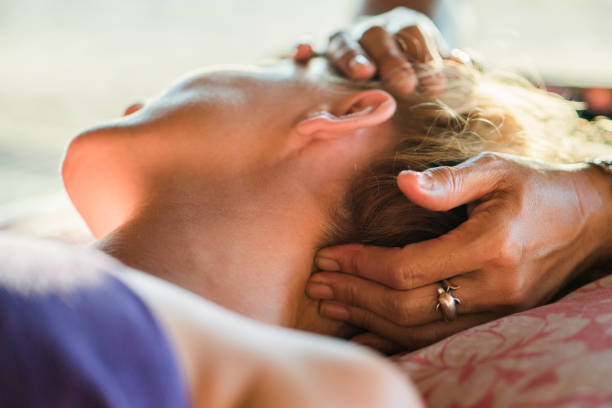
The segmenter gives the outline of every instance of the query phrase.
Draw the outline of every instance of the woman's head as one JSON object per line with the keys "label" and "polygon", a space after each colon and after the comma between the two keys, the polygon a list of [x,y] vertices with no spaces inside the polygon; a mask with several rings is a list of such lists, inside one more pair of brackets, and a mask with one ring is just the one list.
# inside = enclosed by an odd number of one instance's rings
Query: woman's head
{"label": "woman's head", "polygon": [[[359,207],[369,207],[377,214],[390,198],[387,183],[395,193],[395,174],[404,169],[422,170],[435,166],[456,164],[485,150],[507,152],[551,160],[567,159],[573,139],[568,137],[579,121],[567,103],[535,89],[514,77],[510,80],[484,76],[463,65],[447,62],[444,68],[448,86],[444,94],[430,98],[417,94],[393,97],[375,82],[355,83],[343,80],[330,73],[324,60],[314,60],[307,68],[287,61],[268,68],[226,68],[202,71],[182,78],[159,97],[123,118],[85,131],[74,140],[66,156],[63,173],[69,193],[97,236],[102,236],[130,217],[139,199],[151,200],[163,184],[163,194],[168,195],[170,187],[197,181],[226,183],[220,191],[228,191],[230,179],[253,190],[260,184],[271,197],[275,186],[287,193],[287,184],[299,184],[334,211],[338,212],[372,212]],[[379,240],[359,239],[358,230],[368,223],[362,215],[353,221],[356,227],[351,233],[336,234],[367,242]],[[347,180],[352,180],[349,197],[339,206],[331,205],[349,189]],[[342,189],[337,183],[342,178]]]}
{"label": "woman's head", "polygon": [[158,200],[183,200],[183,195],[195,199],[199,191],[205,194],[214,186],[214,197],[207,193],[209,201],[223,201],[227,209],[240,205],[251,208],[263,202],[270,209],[291,205],[293,212],[313,206],[309,218],[321,218],[314,213],[327,214],[326,208],[339,199],[349,180],[379,154],[390,151],[392,140],[390,120],[395,111],[396,102],[387,92],[376,89],[357,89],[324,81],[324,70],[314,63],[307,68],[285,62],[268,68],[229,68],[200,72],[183,78],[136,113],[85,131],[70,144],[63,167],[63,175],[68,192],[96,236],[103,236],[134,215],[135,211]]}
{"label": "woman's head", "polygon": [[[233,309],[259,319],[295,325],[304,310],[317,307],[305,300],[304,289],[316,250],[324,244],[351,242],[399,245],[441,234],[465,218],[462,208],[448,213],[429,212],[409,203],[397,188],[394,177],[400,170],[455,164],[485,150],[519,153],[550,159],[557,155],[540,154],[538,136],[561,140],[570,130],[559,131],[558,136],[546,133],[558,125],[566,129],[578,123],[575,113],[564,103],[531,88],[479,75],[470,68],[449,62],[444,67],[449,88],[442,96],[393,96],[375,83],[349,83],[330,74],[324,61],[317,59],[304,68],[289,62],[266,68],[207,71],[186,77],[134,114],[81,133],[70,146],[63,167],[65,185],[75,205],[98,238],[138,221],[139,232],[129,237],[148,243],[158,240],[156,247],[139,247],[137,256],[155,260],[145,265],[135,261],[130,264],[152,272],[154,268],[178,271],[180,284]],[[222,281],[208,279],[203,284],[188,276],[204,264],[207,269],[222,268],[226,278]],[[263,276],[280,279],[261,293]],[[291,316],[273,314],[271,304],[285,308]],[[266,297],[266,302],[254,301],[244,294],[253,292]],[[273,299],[268,296],[274,291],[288,293],[285,299]],[[241,279],[237,292],[233,279]],[[315,311],[310,318],[320,319]]]}
{"label": "woman's head", "polygon": [[[394,143],[390,119],[395,112],[396,102],[388,92],[377,89],[359,89],[324,81],[325,71],[318,61],[304,68],[287,62],[269,68],[209,70],[186,77],[136,112],[123,118],[85,131],[70,144],[63,166],[63,178],[70,197],[96,237],[111,236],[101,243],[104,249],[131,266],[157,274],[236,311],[267,321],[292,325],[304,315],[304,290],[316,250],[324,243],[326,227],[331,222],[332,208],[339,207],[351,181],[377,157],[390,151]],[[206,274],[214,271],[223,275],[223,279],[214,279]],[[265,302],[252,300],[253,293],[265,296]],[[309,306],[310,315],[316,321],[316,311]]]}

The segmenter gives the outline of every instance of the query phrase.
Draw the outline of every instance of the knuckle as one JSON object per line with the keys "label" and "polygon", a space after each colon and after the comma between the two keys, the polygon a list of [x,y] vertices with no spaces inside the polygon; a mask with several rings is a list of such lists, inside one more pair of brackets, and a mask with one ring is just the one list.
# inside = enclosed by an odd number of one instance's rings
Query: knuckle
{"label": "knuckle", "polygon": [[523,280],[519,278],[515,275],[513,279],[510,279],[505,282],[503,290],[504,305],[508,311],[512,312],[519,311],[523,310],[527,301],[527,292]]}
{"label": "knuckle", "polygon": [[508,270],[517,270],[521,263],[522,254],[521,244],[516,240],[512,239],[508,233],[505,233],[506,229],[502,229],[503,233],[497,244],[495,254],[495,262],[498,267]]}
{"label": "knuckle", "polygon": [[443,183],[453,182],[456,177],[455,172],[453,168],[449,166],[441,166],[433,169],[426,170],[425,172],[430,174],[430,175]]}
{"label": "knuckle", "polygon": [[387,56],[392,55],[400,57],[402,56],[396,44],[394,37],[387,32],[385,28],[378,26],[374,26],[367,30],[361,37],[359,41],[360,46],[362,46],[365,51],[377,61],[382,62]]}
{"label": "knuckle", "polygon": [[479,153],[475,158],[475,161],[483,165],[490,164],[502,159],[497,153],[491,152],[481,152],[483,153]]}
{"label": "knuckle", "polygon": [[391,296],[387,298],[385,311],[388,319],[399,325],[404,326],[408,326],[410,322],[407,302],[400,296]]}
{"label": "knuckle", "polygon": [[339,294],[342,300],[346,303],[353,306],[359,306],[359,290],[354,284],[349,284],[340,289]]}
{"label": "knuckle", "polygon": [[359,276],[363,276],[363,270],[362,266],[367,260],[367,254],[363,251],[356,250],[352,255],[349,262],[349,271],[353,274]]}
{"label": "knuckle", "polygon": [[350,323],[356,326],[369,330],[373,326],[374,318],[373,314],[364,310],[358,309],[353,309],[350,314]]}
{"label": "knuckle", "polygon": [[498,182],[503,181],[503,185],[516,184],[512,181],[521,180],[526,176],[524,171],[524,167],[519,165],[516,159],[502,153],[488,152],[483,152],[474,157],[472,162],[470,163],[486,170],[482,173],[489,175],[491,177],[499,179]]}
{"label": "knuckle", "polygon": [[402,71],[413,73],[413,69],[410,63],[406,59],[405,57],[395,54],[393,51],[389,50],[379,59],[380,74],[383,79],[389,79],[394,76],[397,72]]}
{"label": "knuckle", "polygon": [[450,188],[450,190],[456,192],[461,191],[462,187],[461,179],[455,169],[451,167],[443,167],[440,172]]}
{"label": "knuckle", "polygon": [[398,38],[402,42],[404,50],[403,51],[419,62],[426,62],[432,59],[431,53],[428,48],[426,40],[419,27],[415,26],[405,28],[396,34]]}
{"label": "knuckle", "polygon": [[[446,196],[449,201],[455,194],[460,193],[463,189],[463,180],[460,173],[453,167],[447,166],[442,166],[427,171],[432,177],[438,185],[443,186],[443,189],[448,193]],[[431,208],[435,210],[440,210],[447,209],[449,203],[444,200],[440,200],[435,204],[437,208]]]}
{"label": "knuckle", "polygon": [[416,273],[414,267],[408,263],[401,260],[391,262],[388,267],[387,274],[389,278],[389,282],[392,287],[396,289],[403,290],[413,289],[415,282],[415,275]]}

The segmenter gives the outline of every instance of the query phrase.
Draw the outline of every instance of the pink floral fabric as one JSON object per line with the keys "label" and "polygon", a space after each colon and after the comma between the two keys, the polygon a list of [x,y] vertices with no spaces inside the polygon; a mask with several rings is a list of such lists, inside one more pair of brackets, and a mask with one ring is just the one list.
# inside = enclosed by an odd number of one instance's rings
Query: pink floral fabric
{"label": "pink floral fabric", "polygon": [[428,405],[432,407],[474,408],[497,407],[591,407],[612,406],[612,275],[581,288],[555,303],[506,317],[457,334],[435,344],[415,352],[399,355],[393,358],[416,384]]}

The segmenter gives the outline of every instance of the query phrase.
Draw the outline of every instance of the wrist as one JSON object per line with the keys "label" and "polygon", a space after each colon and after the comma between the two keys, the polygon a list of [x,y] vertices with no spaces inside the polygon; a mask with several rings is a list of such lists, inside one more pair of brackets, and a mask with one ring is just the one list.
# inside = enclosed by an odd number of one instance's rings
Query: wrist
{"label": "wrist", "polygon": [[600,245],[598,251],[598,260],[604,262],[608,262],[612,260],[612,173],[609,162],[591,162],[585,164],[581,172],[585,175],[587,185],[590,191],[583,194],[592,195],[590,199],[595,205],[595,210],[596,217],[594,217],[595,229],[600,236]]}

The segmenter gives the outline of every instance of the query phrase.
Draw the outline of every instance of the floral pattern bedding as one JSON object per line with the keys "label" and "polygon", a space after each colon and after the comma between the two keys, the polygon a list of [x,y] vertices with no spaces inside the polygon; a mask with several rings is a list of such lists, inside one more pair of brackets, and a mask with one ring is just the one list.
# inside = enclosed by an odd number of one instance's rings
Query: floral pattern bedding
{"label": "floral pattern bedding", "polygon": [[591,407],[612,406],[612,276],[608,276],[575,291],[555,303],[502,318],[457,334],[435,344],[415,352],[396,355],[394,359],[416,384],[422,393],[425,401],[430,407],[479,407]]}

